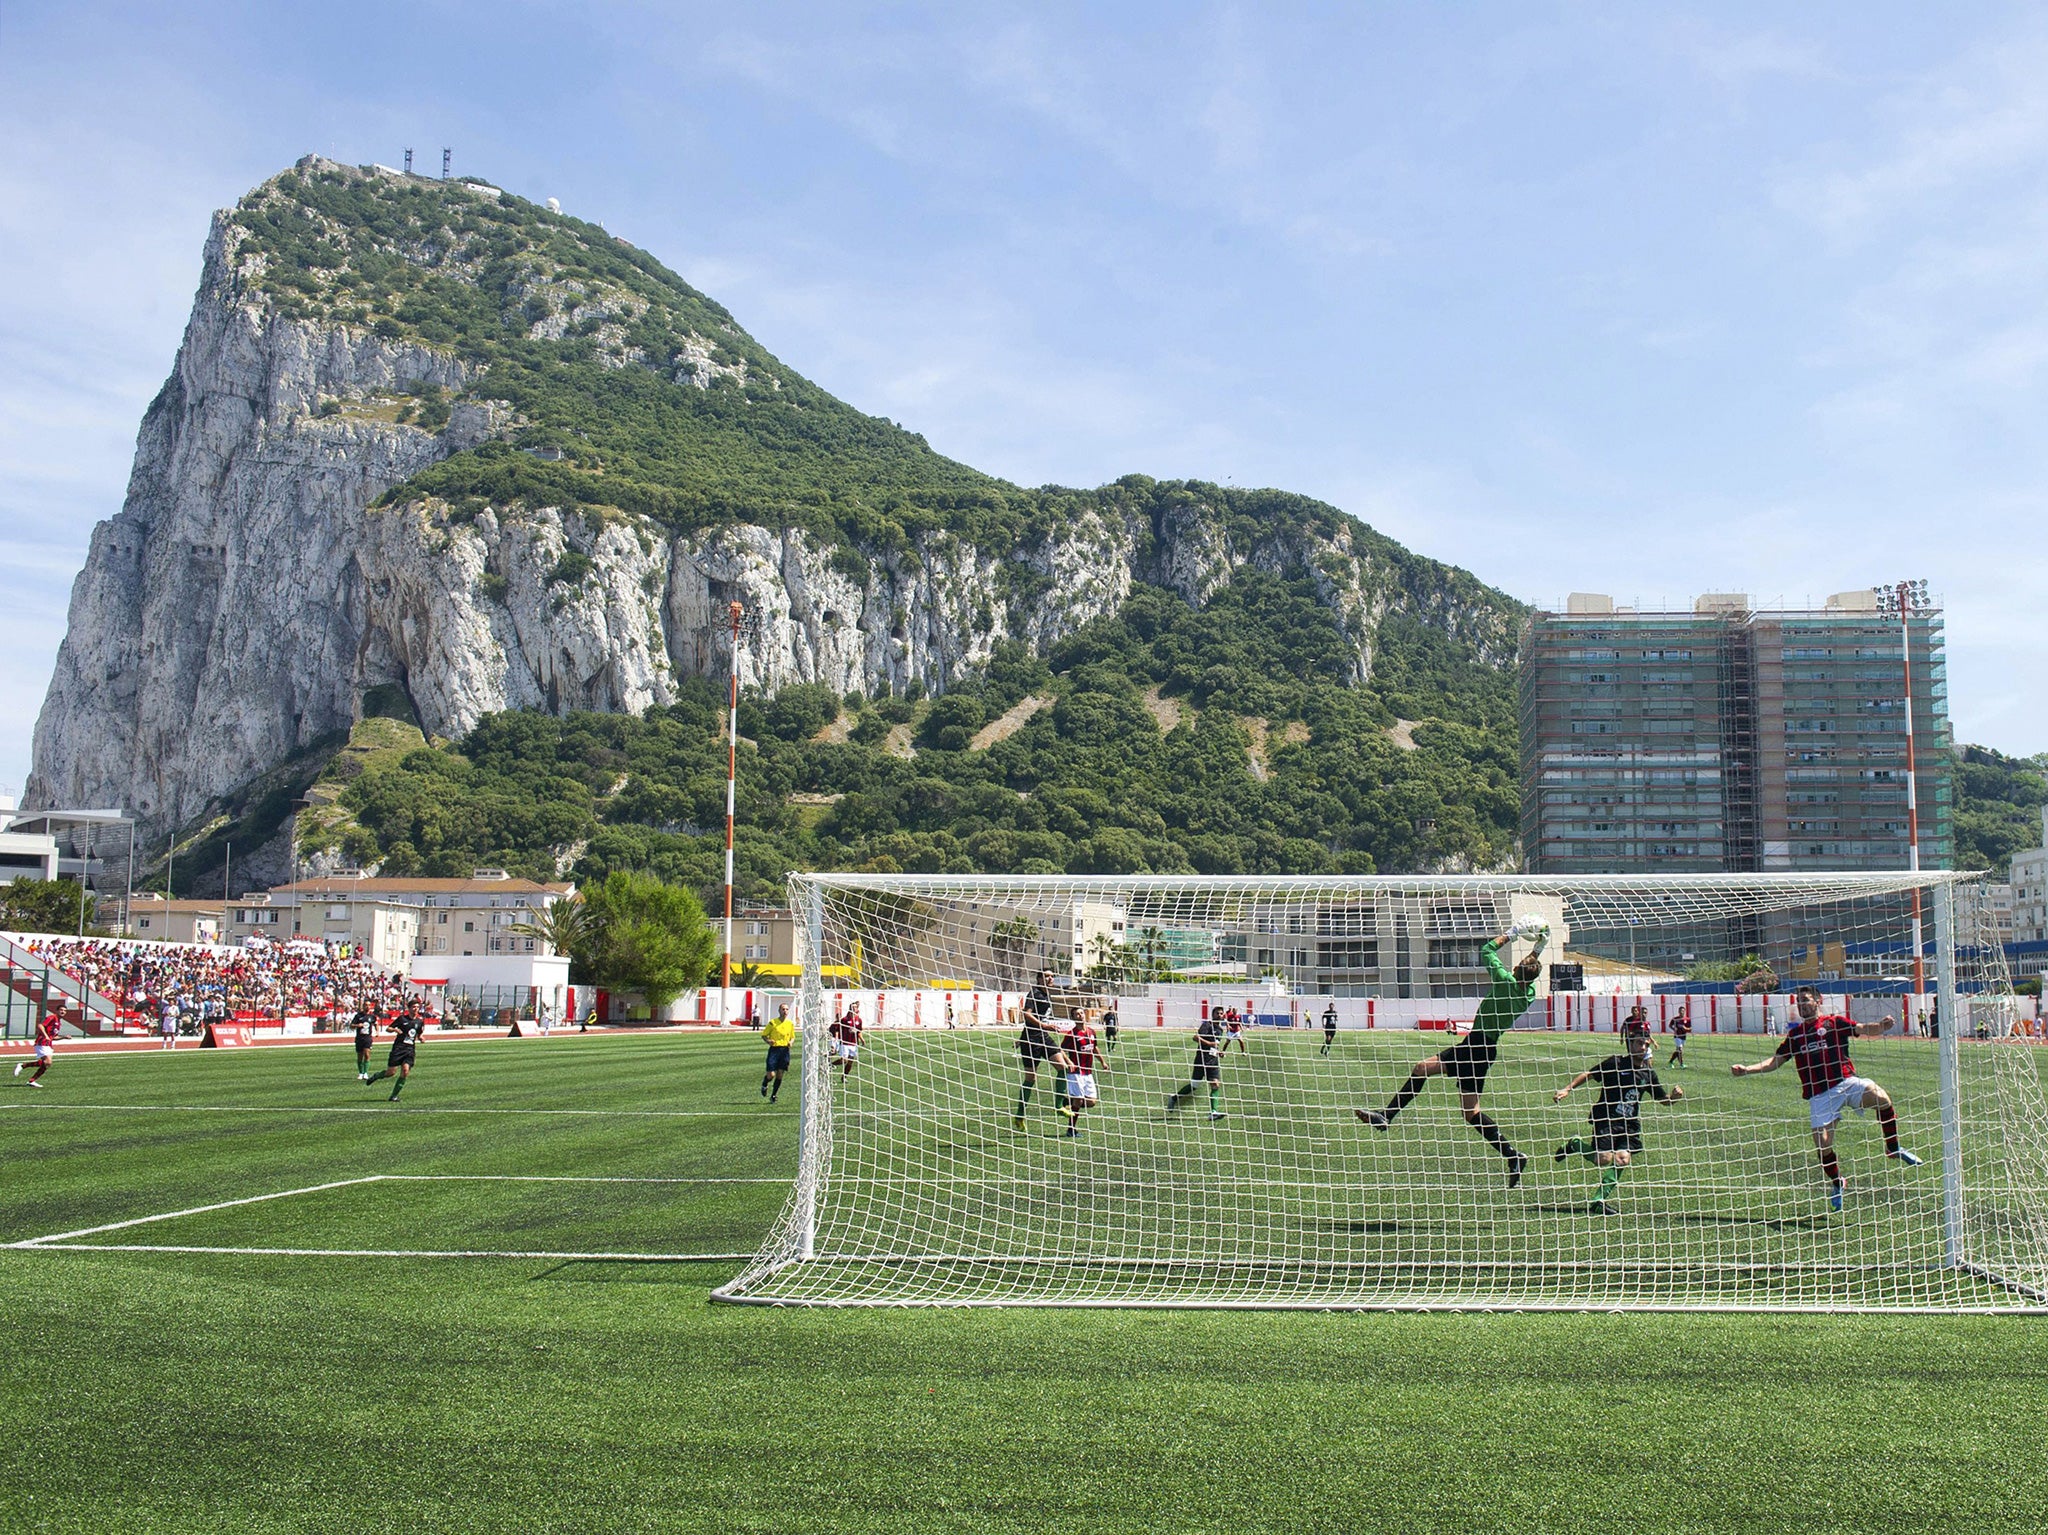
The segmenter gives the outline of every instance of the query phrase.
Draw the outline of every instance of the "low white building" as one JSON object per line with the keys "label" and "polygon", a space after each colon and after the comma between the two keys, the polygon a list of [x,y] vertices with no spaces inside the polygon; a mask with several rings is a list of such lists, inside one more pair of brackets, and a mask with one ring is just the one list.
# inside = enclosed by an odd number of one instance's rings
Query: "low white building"
{"label": "low white building", "polygon": [[569,981],[570,960],[562,955],[440,955],[418,954],[411,958],[409,975],[415,985],[440,990],[448,1005],[527,1008],[535,1004],[545,1005],[551,1018],[561,1019]]}
{"label": "low white building", "polygon": [[0,883],[23,877],[45,881],[57,879],[60,851],[56,837],[43,827],[33,831],[12,829],[17,821],[16,800],[12,795],[0,795]]}

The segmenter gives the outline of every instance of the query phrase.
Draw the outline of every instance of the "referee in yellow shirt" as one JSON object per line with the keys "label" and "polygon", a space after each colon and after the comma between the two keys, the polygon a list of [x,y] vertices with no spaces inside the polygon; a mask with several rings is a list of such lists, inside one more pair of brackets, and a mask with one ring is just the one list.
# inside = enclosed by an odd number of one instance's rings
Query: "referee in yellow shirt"
{"label": "referee in yellow shirt", "polygon": [[796,1035],[796,1024],[789,1016],[787,1002],[777,1006],[776,1016],[762,1025],[762,1034],[767,1046],[767,1054],[760,1094],[773,1103],[779,1096],[779,1090],[790,1063],[792,1045]]}

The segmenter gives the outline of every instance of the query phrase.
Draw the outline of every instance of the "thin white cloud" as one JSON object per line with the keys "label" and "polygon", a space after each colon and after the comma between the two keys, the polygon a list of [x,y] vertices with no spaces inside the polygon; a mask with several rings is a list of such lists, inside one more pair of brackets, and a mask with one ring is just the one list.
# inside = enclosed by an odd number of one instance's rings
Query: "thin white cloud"
{"label": "thin white cloud", "polygon": [[1866,238],[1891,220],[1924,217],[1947,197],[1990,178],[2031,177],[2048,152],[2048,36],[2025,34],[2001,36],[1970,49],[1955,61],[1939,63],[1881,105],[1874,128],[1884,144],[1876,155],[1861,152],[1861,139],[1836,148],[1828,164],[1812,165],[1779,177],[1776,193],[1780,207],[1840,239]]}

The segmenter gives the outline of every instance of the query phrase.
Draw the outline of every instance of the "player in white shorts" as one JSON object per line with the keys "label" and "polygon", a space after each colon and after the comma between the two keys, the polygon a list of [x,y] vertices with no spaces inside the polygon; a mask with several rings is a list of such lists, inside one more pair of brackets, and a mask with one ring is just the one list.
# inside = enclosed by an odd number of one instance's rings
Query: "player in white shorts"
{"label": "player in white shorts", "polygon": [[1064,1107],[1068,1120],[1067,1137],[1078,1137],[1080,1114],[1099,1102],[1094,1072],[1098,1041],[1085,1013],[1062,1038],[1059,1053],[1059,1060],[1065,1071],[1066,1101]]}
{"label": "player in white shorts", "polygon": [[1896,1109],[1888,1093],[1875,1082],[1856,1073],[1848,1052],[1854,1037],[1886,1033],[1894,1027],[1894,1019],[1859,1024],[1844,1015],[1822,1015],[1818,990],[1811,986],[1800,986],[1794,995],[1798,1019],[1783,1037],[1775,1053],[1764,1062],[1732,1065],[1732,1074],[1739,1077],[1771,1071],[1789,1059],[1795,1066],[1809,1110],[1812,1134],[1820,1164],[1828,1180],[1830,1208],[1840,1211],[1847,1186],[1834,1146],[1834,1129],[1846,1108],[1875,1110],[1884,1139],[1886,1156],[1908,1167],[1920,1165],[1921,1158],[1901,1147]]}
{"label": "player in white shorts", "polygon": [[859,1003],[855,1001],[831,1028],[835,1061],[842,1066],[844,1075],[850,1076],[857,1061],[864,1034],[864,1024],[859,1012]]}

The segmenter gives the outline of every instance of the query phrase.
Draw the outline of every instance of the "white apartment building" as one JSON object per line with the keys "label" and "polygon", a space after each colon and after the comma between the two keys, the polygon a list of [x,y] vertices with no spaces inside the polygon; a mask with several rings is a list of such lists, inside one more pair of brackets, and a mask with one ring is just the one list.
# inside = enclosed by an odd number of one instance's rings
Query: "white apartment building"
{"label": "white apartment building", "polygon": [[[1064,976],[1085,972],[1098,956],[1097,939],[1119,948],[1125,940],[1126,911],[1118,904],[1051,893],[1008,900],[935,900],[914,902],[902,922],[866,921],[858,932],[843,929],[827,909],[824,961],[869,984],[933,984],[949,982],[987,989],[1023,990],[1042,969]],[[743,948],[750,940],[744,932],[735,934],[735,948]]]}
{"label": "white apartment building", "polygon": [[1219,960],[1228,966],[1242,965],[1247,979],[1274,978],[1298,994],[1397,997],[1460,997],[1483,994],[1490,981],[1479,949],[1519,916],[1539,916],[1552,927],[1539,992],[1551,990],[1549,964],[1567,961],[1566,946],[1572,937],[1559,897],[1498,894],[1462,898],[1446,893],[1305,904],[1249,905],[1219,937]]}
{"label": "white apartment building", "polygon": [[269,891],[268,916],[256,902],[243,902],[262,920],[251,929],[271,937],[300,936],[362,942],[383,963],[382,950],[402,964],[414,954],[441,956],[549,956],[554,952],[545,940],[517,930],[556,902],[573,896],[575,887],[566,883],[539,884],[496,869],[479,869],[469,878],[334,876],[301,881]]}
{"label": "white apartment building", "polygon": [[2042,807],[2043,834],[2041,847],[2013,853],[2010,863],[2010,883],[2012,891],[2012,942],[2048,942],[2048,807]]}
{"label": "white apartment building", "polygon": [[[372,898],[297,899],[275,891],[250,894],[227,907],[223,942],[238,943],[251,936],[282,943],[295,937],[353,945],[376,965],[402,972],[414,954],[419,926],[420,909],[397,901]],[[148,908],[138,903],[137,914],[146,914]]]}

